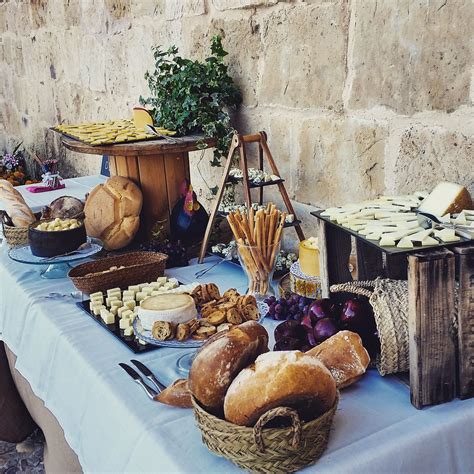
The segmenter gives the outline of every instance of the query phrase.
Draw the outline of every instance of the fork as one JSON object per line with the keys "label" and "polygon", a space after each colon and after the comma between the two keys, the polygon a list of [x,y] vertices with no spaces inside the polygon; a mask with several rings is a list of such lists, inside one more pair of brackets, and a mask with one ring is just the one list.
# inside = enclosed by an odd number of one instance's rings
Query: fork
{"label": "fork", "polygon": [[230,250],[226,257],[214,263],[214,264],[207,268],[199,271],[195,273],[196,280],[202,277],[211,270],[222,263],[227,261],[231,261],[235,255],[234,250]]}

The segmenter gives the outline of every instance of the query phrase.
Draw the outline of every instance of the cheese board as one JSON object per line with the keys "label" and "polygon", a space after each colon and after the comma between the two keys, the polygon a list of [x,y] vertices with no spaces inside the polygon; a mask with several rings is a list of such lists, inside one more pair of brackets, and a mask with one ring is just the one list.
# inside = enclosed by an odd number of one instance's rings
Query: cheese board
{"label": "cheese board", "polygon": [[436,244],[428,245],[417,245],[417,241],[413,243],[413,247],[409,248],[403,248],[396,246],[386,246],[380,245],[380,240],[374,240],[368,239],[366,235],[363,235],[355,230],[343,226],[332,220],[327,216],[322,215],[325,210],[311,211],[311,215],[323,221],[327,224],[351,235],[364,242],[370,246],[379,250],[389,255],[401,255],[422,252],[439,248],[447,247],[447,248],[471,241],[472,240],[465,237],[459,237],[459,240],[448,242],[436,241]]}

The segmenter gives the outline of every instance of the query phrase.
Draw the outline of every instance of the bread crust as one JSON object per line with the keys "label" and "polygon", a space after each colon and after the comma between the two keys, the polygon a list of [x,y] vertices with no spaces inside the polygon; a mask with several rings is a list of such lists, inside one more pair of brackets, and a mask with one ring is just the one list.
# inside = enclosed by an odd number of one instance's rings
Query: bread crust
{"label": "bread crust", "polygon": [[4,202],[6,210],[15,227],[27,227],[36,221],[36,218],[20,193],[15,189],[11,183],[6,180],[0,179],[0,199]]}
{"label": "bread crust", "polygon": [[191,392],[189,391],[188,380],[184,379],[178,379],[171,385],[167,387],[155,397],[156,400],[162,403],[177,407],[184,408],[192,408]]}
{"label": "bread crust", "polygon": [[123,248],[131,242],[139,229],[140,222],[139,215],[141,211],[143,199],[141,191],[133,181],[123,177],[113,176],[104,183],[97,186],[91,191],[84,208],[86,230],[88,235],[102,240],[106,249],[113,250]]}
{"label": "bread crust", "polygon": [[223,330],[212,336],[199,350],[193,362],[189,375],[189,386],[192,393],[205,409],[215,414],[221,414],[227,389],[236,375],[245,367],[254,362],[259,355],[268,351],[268,333],[260,324],[254,321],[248,321],[227,331]]}
{"label": "bread crust", "polygon": [[262,414],[273,408],[280,406],[285,406],[296,409],[301,419],[306,421],[316,418],[332,407],[336,398],[336,384],[329,370],[316,358],[305,354],[299,351],[280,351],[267,353],[258,357],[253,365],[241,371],[231,384],[226,395],[224,405],[224,412],[226,420],[235,424],[246,426],[253,426]]}
{"label": "bread crust", "polygon": [[370,362],[370,357],[363,345],[360,336],[356,333],[345,330],[337,333],[306,353],[319,359],[330,371],[334,378],[339,389],[349,386],[359,380],[365,372]]}

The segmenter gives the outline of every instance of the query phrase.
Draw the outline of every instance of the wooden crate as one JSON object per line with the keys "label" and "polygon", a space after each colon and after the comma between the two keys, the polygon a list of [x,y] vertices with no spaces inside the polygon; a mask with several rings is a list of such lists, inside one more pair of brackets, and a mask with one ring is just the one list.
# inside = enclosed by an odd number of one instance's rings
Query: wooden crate
{"label": "wooden crate", "polygon": [[[447,249],[439,248],[418,253],[387,255],[344,231],[318,219],[321,257],[323,296],[329,296],[329,285],[355,280],[372,280],[376,278],[409,279],[410,386],[411,401],[416,408],[446,402],[457,396],[467,398],[474,396],[474,243],[467,243]],[[458,329],[453,323],[457,320]]]}

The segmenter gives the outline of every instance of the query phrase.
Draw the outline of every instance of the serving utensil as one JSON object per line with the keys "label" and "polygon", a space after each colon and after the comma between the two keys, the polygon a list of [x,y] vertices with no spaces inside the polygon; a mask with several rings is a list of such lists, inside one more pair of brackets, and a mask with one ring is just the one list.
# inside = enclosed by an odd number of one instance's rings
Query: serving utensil
{"label": "serving utensil", "polygon": [[156,401],[156,397],[158,396],[158,392],[153,389],[146,384],[140,376],[133,368],[128,365],[124,363],[117,364],[124,370],[146,393],[148,397],[152,400]]}
{"label": "serving utensil", "polygon": [[202,277],[211,270],[222,263],[228,261],[232,261],[234,257],[235,255],[236,257],[236,249],[234,248],[230,249],[226,256],[213,264],[209,267],[205,269],[199,271],[195,273],[196,280]]}
{"label": "serving utensil", "polygon": [[82,297],[82,292],[78,291],[71,291],[73,292],[66,293],[52,292],[46,295],[38,297],[41,299],[50,299],[69,298],[78,299]]}
{"label": "serving utensil", "polygon": [[58,255],[57,255],[50,257],[46,257],[41,260],[43,262],[47,262],[58,258],[77,254],[86,253],[90,250],[92,246],[91,242],[85,242],[76,249],[70,252],[65,253]]}
{"label": "serving utensil", "polygon": [[421,226],[426,229],[430,229],[434,224],[439,227],[447,229],[453,229],[457,235],[468,239],[472,239],[474,235],[472,227],[456,224],[443,222],[436,216],[432,214],[422,211],[417,210],[418,221]]}
{"label": "serving utensil", "polygon": [[158,393],[165,389],[167,387],[159,381],[154,375],[149,368],[139,361],[132,358],[131,362],[144,374],[146,378],[152,382],[157,389]]}

